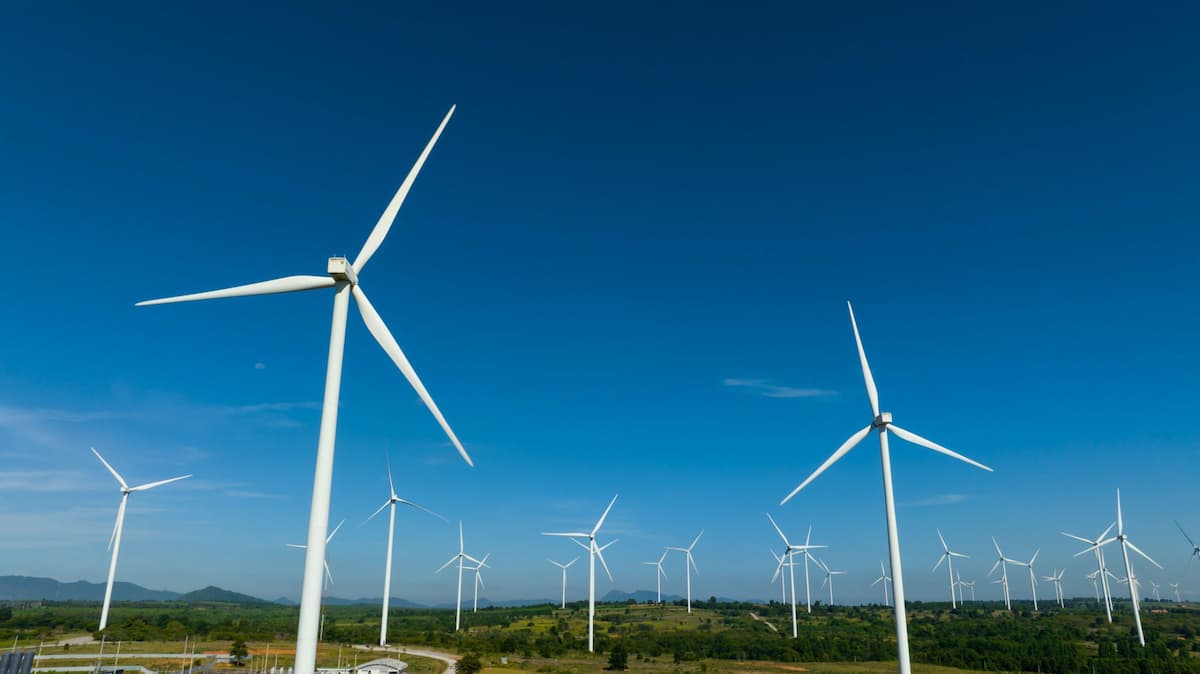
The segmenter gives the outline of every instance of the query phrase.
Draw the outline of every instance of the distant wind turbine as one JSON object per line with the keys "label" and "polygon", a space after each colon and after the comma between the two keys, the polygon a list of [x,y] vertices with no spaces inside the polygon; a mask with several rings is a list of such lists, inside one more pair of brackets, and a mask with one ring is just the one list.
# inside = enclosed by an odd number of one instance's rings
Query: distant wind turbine
{"label": "distant wind turbine", "polygon": [[833,576],[846,574],[845,571],[834,571],[818,558],[814,557],[814,562],[824,571],[825,575],[821,585],[822,589],[827,583],[829,588],[829,604],[831,607],[834,603],[833,584]]}
{"label": "distant wind turbine", "polygon": [[873,431],[878,431],[883,480],[885,509],[889,544],[889,554],[893,576],[893,595],[896,626],[899,674],[911,674],[911,668],[898,529],[896,521],[888,437],[889,431],[902,439],[991,472],[988,467],[920,436],[903,429],[892,423],[892,413],[880,412],[877,390],[864,351],[852,308],[848,301],[848,306],[862,370],[873,417],[870,424],[847,439],[824,463],[781,502],[785,503],[862,441]]}
{"label": "distant wind turbine", "polygon": [[384,241],[418,174],[455,110],[452,106],[385,209],[353,263],[343,257],[329,257],[326,276],[296,275],[224,289],[138,302],[138,306],[234,297],[284,293],[331,288],[335,290],[331,333],[313,487],[297,635],[295,674],[314,674],[319,627],[325,540],[328,524],[339,395],[349,298],[352,294],[368,330],[401,371],[466,462],[473,466],[471,459],[440,411],[391,333],[359,285],[359,278],[366,264]]}
{"label": "distant wind turbine", "polygon": [[[318,641],[323,641],[323,628],[325,620],[325,604],[328,592],[329,585],[334,583],[327,558],[322,560],[324,572],[320,610],[320,617],[318,631]],[[329,535],[325,539],[326,548],[346,520],[342,519]],[[308,545],[302,544],[289,544],[285,546],[300,549],[306,549]]]}
{"label": "distant wind turbine", "polygon": [[[784,542],[785,548],[782,556],[787,558],[788,572],[791,584],[791,609],[793,633],[793,638],[798,638],[798,631],[796,611],[796,590],[794,570],[794,552],[801,552],[807,555],[811,549],[827,547],[823,545],[812,545],[808,543],[801,545],[794,545],[789,542],[786,536],[770,515],[767,513],[768,520]],[[784,564],[781,559],[776,571],[777,576],[781,571]],[[808,534],[811,535],[811,526]]]}
{"label": "distant wind turbine", "polygon": [[890,603],[888,589],[888,585],[891,581],[891,579],[887,574],[884,565],[884,563],[881,559],[880,563],[881,567],[881,576],[876,579],[872,584],[872,587],[883,582],[883,594],[885,601],[885,606],[890,606]]}
{"label": "distant wind turbine", "polygon": [[1179,522],[1175,522],[1181,533],[1192,547],[1192,551],[1189,558],[1189,563],[1192,559],[1196,559],[1200,558],[1200,545],[1197,545],[1183,529]]}
{"label": "distant wind turbine", "polygon": [[120,486],[121,498],[113,531],[110,537],[109,547],[112,551],[99,628],[100,632],[106,628],[117,563],[123,530],[123,524],[129,497],[132,493],[149,490],[153,488],[191,477],[191,474],[130,487],[119,473],[104,459],[96,449],[91,450],[118,482]]}
{"label": "distant wind turbine", "polygon": [[659,560],[648,562],[643,562],[642,565],[650,565],[656,567],[657,599],[657,603],[662,604],[661,591],[661,580],[667,576],[663,567],[663,562],[670,550],[665,550]]}
{"label": "distant wind turbine", "polygon": [[469,561],[477,564],[482,563],[478,559],[466,554],[465,550],[462,523],[460,519],[459,525],[460,533],[460,543],[458,552],[454,555],[441,567],[435,571],[435,574],[439,573],[446,568],[455,562],[458,562],[458,574],[456,608],[455,619],[455,631],[460,630],[461,620],[462,594],[462,576],[464,568],[464,561]]}
{"label": "distant wind turbine", "polygon": [[[617,499],[618,495],[614,495],[612,500],[590,532],[545,533],[541,535],[569,538],[578,545],[588,551],[589,557],[589,601],[588,624],[588,652],[594,652],[595,583],[595,562],[598,557],[611,582],[613,578],[602,555],[602,551],[617,541],[616,538],[603,546],[597,545],[595,539],[606,518]],[[587,545],[585,545],[577,539],[587,539]]]}
{"label": "distant wind turbine", "polygon": [[1180,593],[1180,589],[1179,591],[1180,585],[1177,583],[1170,583],[1169,585],[1174,592],[1176,599],[1176,603],[1182,603]]}
{"label": "distant wind turbine", "polygon": [[770,553],[777,563],[776,569],[771,579],[772,584],[778,577],[781,585],[781,604],[787,605],[787,577],[782,574],[782,570],[785,564],[789,564],[787,552],[782,555],[776,554],[774,550],[769,549]]}
{"label": "distant wind turbine", "polygon": [[1059,532],[1065,536],[1084,543],[1089,546],[1073,556],[1078,556],[1093,552],[1097,562],[1097,574],[1103,594],[1103,599],[1108,622],[1112,624],[1112,602],[1110,586],[1108,582],[1109,576],[1103,553],[1102,546],[1109,533],[1117,523],[1113,522],[1094,541],[1086,538],[1065,532]]}
{"label": "distant wind turbine", "polygon": [[1097,570],[1086,574],[1086,577],[1093,582],[1095,598],[1096,598],[1097,602],[1101,602],[1100,593],[1098,583],[1098,579],[1102,570]]}
{"label": "distant wind turbine", "polygon": [[1137,589],[1138,582],[1131,565],[1129,551],[1132,550],[1162,570],[1160,565],[1130,541],[1124,530],[1119,488],[1117,490],[1117,536],[1099,543],[1098,546],[1103,546],[1115,541],[1120,542],[1121,546],[1132,605],[1140,645],[1145,646],[1145,640],[1141,622]]}
{"label": "distant wind turbine", "polygon": [[578,560],[578,556],[566,564],[562,564],[554,560],[548,559],[548,561],[562,570],[562,599],[560,608],[565,608],[566,580],[566,570]]}
{"label": "distant wind turbine", "polygon": [[1044,576],[1043,580],[1049,581],[1053,583],[1055,587],[1055,596],[1060,608],[1065,607],[1062,589],[1062,580],[1065,569],[1061,571],[1056,570],[1049,576]]}
{"label": "distant wind turbine", "polygon": [[469,567],[465,570],[473,571],[475,575],[473,606],[473,613],[477,612],[478,602],[478,592],[480,587],[483,586],[486,588],[482,580],[481,571],[482,568],[492,568],[485,563],[491,555],[488,553],[473,567]]}
{"label": "distant wind turbine", "polygon": [[1151,586],[1155,596],[1155,601],[1161,601],[1160,594],[1160,585],[1153,581],[1150,581]]}
{"label": "distant wind turbine", "polygon": [[955,578],[953,568],[953,558],[969,558],[967,555],[951,551],[946,542],[939,529],[936,529],[940,541],[943,548],[943,553],[939,557],[931,572],[936,571],[942,562],[947,562],[948,567],[949,583],[951,594],[952,604],[952,608],[957,608],[957,603],[955,597]]}
{"label": "distant wind turbine", "polygon": [[1002,575],[999,581],[1002,585],[1004,601],[1007,609],[1011,611],[1011,603],[1007,575],[1007,565],[1013,561],[1004,556],[994,536],[992,538],[998,558],[996,562],[986,575],[991,576],[998,567],[1002,570]]}
{"label": "distant wind turbine", "polygon": [[1038,612],[1038,606],[1036,592],[1036,577],[1034,569],[1034,563],[1040,551],[1040,547],[1028,562],[1023,562],[1015,560],[1009,560],[1013,565],[1027,568],[1029,574],[1031,585],[1031,592],[1033,600],[1033,610]]}
{"label": "distant wind turbine", "polygon": [[696,566],[692,552],[705,531],[702,530],[687,548],[673,547],[668,547],[667,551],[676,551],[684,553],[686,558],[685,563],[686,582],[687,592],[687,612],[691,614],[691,589],[690,576],[693,568],[698,575],[698,567]]}

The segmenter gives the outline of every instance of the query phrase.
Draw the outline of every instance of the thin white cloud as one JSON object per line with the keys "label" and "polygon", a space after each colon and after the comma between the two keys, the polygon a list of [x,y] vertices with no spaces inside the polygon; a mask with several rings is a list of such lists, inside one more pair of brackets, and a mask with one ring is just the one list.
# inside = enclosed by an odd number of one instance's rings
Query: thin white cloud
{"label": "thin white cloud", "polygon": [[27,492],[76,492],[86,490],[95,490],[101,488],[101,482],[93,477],[77,471],[53,470],[34,470],[30,471],[0,471],[0,491]]}
{"label": "thin white cloud", "polygon": [[722,381],[725,386],[745,389],[767,398],[808,398],[825,397],[837,395],[836,391],[826,389],[797,387],[771,384],[768,380],[758,379],[727,378]]}
{"label": "thin white cloud", "polygon": [[952,505],[962,503],[967,500],[967,496],[963,494],[950,493],[935,496],[908,502],[900,503],[901,507],[918,507],[933,506]]}

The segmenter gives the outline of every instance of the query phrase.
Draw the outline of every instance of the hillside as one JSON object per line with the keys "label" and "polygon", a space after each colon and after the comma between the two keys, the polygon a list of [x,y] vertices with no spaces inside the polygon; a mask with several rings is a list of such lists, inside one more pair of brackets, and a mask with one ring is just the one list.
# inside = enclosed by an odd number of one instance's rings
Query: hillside
{"label": "hillside", "polygon": [[266,600],[212,586],[208,586],[202,589],[193,591],[179,596],[175,600],[190,603],[202,603],[206,602],[236,604],[243,605],[264,604],[271,603]]}
{"label": "hillside", "polygon": [[[9,575],[0,577],[0,599],[9,600],[93,601],[103,601],[105,584],[88,582],[83,580],[66,583],[50,578]],[[113,601],[166,601],[178,598],[180,593],[163,590],[152,590],[132,583],[116,581],[113,588]]]}

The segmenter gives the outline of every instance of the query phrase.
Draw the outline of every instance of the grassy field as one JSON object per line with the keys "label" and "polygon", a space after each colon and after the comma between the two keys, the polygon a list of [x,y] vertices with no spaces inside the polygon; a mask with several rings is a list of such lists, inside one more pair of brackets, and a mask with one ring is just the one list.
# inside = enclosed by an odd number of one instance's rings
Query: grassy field
{"label": "grassy field", "polygon": [[[896,672],[896,662],[820,663],[783,663],[756,661],[735,662],[720,660],[707,660],[676,664],[669,658],[663,658],[634,661],[631,657],[628,671],[651,674],[793,674],[800,672],[815,674],[887,674]],[[601,674],[607,672],[607,657],[590,657],[510,659],[508,664],[501,664],[499,658],[484,658],[485,667],[481,674],[517,674],[523,672],[536,672],[540,674]],[[973,671],[939,666],[913,663],[914,674],[960,674]]]}

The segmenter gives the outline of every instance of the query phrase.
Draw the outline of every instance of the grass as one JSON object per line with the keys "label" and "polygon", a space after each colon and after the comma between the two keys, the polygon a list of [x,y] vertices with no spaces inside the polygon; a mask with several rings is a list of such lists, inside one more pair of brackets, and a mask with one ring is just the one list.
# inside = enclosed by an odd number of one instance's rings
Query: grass
{"label": "grass", "polygon": [[[664,674],[795,674],[799,673],[822,674],[890,674],[896,672],[896,662],[786,663],[754,661],[700,660],[675,664],[672,658],[666,657],[642,661],[631,657],[627,671],[631,673]],[[485,666],[481,674],[516,674],[520,672],[536,672],[540,674],[609,674],[607,657],[598,655],[589,657],[572,657],[551,659],[535,658],[510,658],[507,665],[501,664],[498,658],[484,658]],[[913,674],[963,674],[974,671],[932,665],[913,663]]]}

